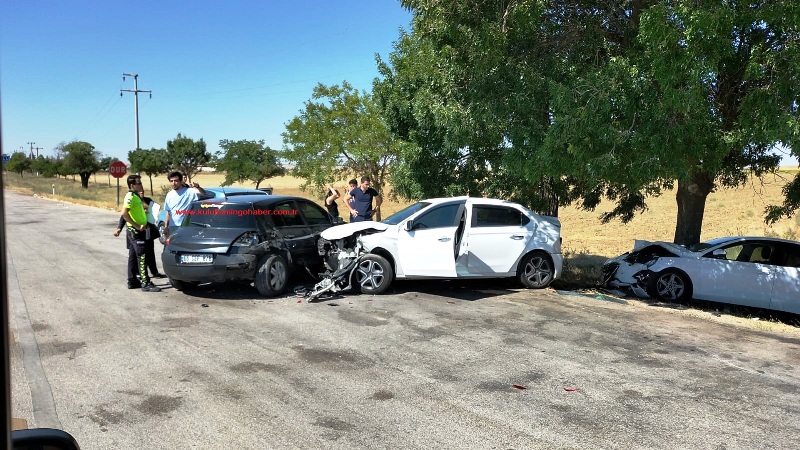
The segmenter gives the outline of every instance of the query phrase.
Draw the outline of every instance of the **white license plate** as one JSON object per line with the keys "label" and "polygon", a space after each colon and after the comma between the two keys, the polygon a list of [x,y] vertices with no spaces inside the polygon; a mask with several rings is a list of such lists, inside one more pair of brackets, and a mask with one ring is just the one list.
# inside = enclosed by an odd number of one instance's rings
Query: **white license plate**
{"label": "white license plate", "polygon": [[213,263],[213,255],[207,254],[180,254],[180,260],[181,264],[206,264]]}

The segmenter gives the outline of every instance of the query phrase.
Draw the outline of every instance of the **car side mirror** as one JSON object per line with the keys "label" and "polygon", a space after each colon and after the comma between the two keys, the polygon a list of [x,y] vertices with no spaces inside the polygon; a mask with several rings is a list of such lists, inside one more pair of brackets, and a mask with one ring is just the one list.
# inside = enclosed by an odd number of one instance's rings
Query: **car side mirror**
{"label": "car side mirror", "polygon": [[345,223],[343,218],[339,216],[337,216],[336,219],[336,225],[343,224]]}
{"label": "car side mirror", "polygon": [[37,449],[60,450],[80,450],[80,447],[74,437],[68,433],[62,430],[46,428],[15,430],[11,432],[12,450],[32,450]]}
{"label": "car side mirror", "polygon": [[414,224],[413,220],[409,220],[405,222],[404,226],[404,230],[407,231],[412,231],[414,228]]}
{"label": "car side mirror", "polygon": [[726,253],[724,249],[717,249],[712,252],[712,256],[717,259],[726,259]]}

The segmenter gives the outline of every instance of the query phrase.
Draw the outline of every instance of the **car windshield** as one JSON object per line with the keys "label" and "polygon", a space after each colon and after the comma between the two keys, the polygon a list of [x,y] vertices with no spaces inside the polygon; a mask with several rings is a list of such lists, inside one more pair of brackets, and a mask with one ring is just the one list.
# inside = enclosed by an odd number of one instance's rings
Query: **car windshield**
{"label": "car windshield", "polygon": [[384,223],[392,225],[396,225],[415,213],[431,205],[429,202],[417,202],[417,203],[410,205],[407,207],[381,221]]}
{"label": "car windshield", "polygon": [[737,239],[738,238],[732,237],[721,238],[713,239],[708,241],[695,244],[688,247],[688,250],[694,252],[700,252],[712,247]]}
{"label": "car windshield", "polygon": [[182,226],[195,226],[213,228],[239,228],[252,229],[257,227],[256,222],[256,217],[252,212],[252,208],[250,204],[217,203],[205,202],[198,202],[193,204],[191,209],[188,212],[188,217],[183,221]]}

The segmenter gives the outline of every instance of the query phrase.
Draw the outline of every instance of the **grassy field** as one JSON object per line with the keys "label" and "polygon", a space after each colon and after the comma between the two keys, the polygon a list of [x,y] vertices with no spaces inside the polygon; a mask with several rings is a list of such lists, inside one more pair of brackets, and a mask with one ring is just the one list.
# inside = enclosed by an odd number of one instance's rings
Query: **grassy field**
{"label": "grassy field", "polygon": [[[599,220],[601,213],[612,207],[603,203],[596,211],[583,211],[573,206],[562,207],[560,211],[562,226],[563,250],[566,258],[564,278],[560,284],[566,287],[596,287],[601,263],[609,257],[615,256],[631,249],[635,239],[672,241],[677,211],[674,192],[667,192],[661,196],[648,200],[649,209],[625,225],[617,221],[603,224]],[[797,169],[785,169],[762,180],[753,180],[748,185],[735,189],[724,189],[711,194],[707,201],[702,240],[731,235],[765,235],[796,239],[800,233],[800,216],[783,220],[772,226],[766,226],[762,218],[766,205],[780,203],[782,196],[781,189],[785,182],[797,173]],[[101,172],[91,179],[88,189],[82,189],[78,180],[46,178],[9,173],[4,175],[6,186],[21,192],[62,201],[74,202],[113,210],[117,209],[116,179]],[[267,180],[262,186],[272,186],[277,194],[305,197],[321,203],[321,194],[300,191],[301,179],[286,176]],[[221,173],[202,173],[193,179],[203,186],[217,186],[225,179]],[[165,177],[153,180],[153,197],[162,201],[169,188]],[[404,207],[411,202],[394,202],[387,199],[381,208],[384,217]],[[343,180],[335,186],[343,193],[347,182]],[[119,196],[124,196],[126,189],[122,178]],[[150,195],[150,180],[145,177],[143,181]],[[243,187],[255,187],[254,183],[235,185]]]}

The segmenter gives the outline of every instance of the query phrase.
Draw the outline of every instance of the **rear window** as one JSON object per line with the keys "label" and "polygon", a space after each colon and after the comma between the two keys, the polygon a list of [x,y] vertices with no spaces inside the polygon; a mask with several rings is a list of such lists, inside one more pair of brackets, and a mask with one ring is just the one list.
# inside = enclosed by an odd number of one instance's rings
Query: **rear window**
{"label": "rear window", "polygon": [[249,204],[239,204],[208,202],[195,202],[187,213],[187,217],[183,221],[182,226],[192,226],[216,228],[233,228],[256,229],[257,227],[255,212]]}

